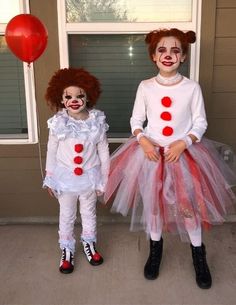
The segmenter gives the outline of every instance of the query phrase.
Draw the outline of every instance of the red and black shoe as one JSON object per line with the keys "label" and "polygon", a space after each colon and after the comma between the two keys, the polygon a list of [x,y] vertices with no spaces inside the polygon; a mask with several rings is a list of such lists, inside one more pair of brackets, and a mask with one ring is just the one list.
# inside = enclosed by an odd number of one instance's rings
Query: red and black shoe
{"label": "red and black shoe", "polygon": [[68,274],[73,272],[74,268],[74,258],[73,254],[69,249],[65,248],[63,248],[62,252],[62,256],[61,258],[59,270],[61,273]]}
{"label": "red and black shoe", "polygon": [[95,266],[99,265],[103,263],[103,259],[102,257],[97,251],[95,247],[95,242],[88,243],[84,241],[82,241],[83,247],[84,252],[86,257],[88,261],[91,265]]}

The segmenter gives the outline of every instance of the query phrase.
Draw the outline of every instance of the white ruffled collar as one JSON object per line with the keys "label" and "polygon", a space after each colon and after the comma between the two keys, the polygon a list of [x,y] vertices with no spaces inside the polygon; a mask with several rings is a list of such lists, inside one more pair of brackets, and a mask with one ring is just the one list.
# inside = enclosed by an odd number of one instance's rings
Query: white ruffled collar
{"label": "white ruffled collar", "polygon": [[66,109],[62,109],[64,110],[60,111],[48,120],[48,126],[53,134],[57,136],[60,139],[64,139],[70,137],[75,138],[77,137],[87,139],[94,142],[100,138],[100,134],[104,134],[108,130],[108,126],[105,121],[105,116],[103,112],[99,110],[93,109],[89,111],[89,115],[87,119],[83,120],[78,120],[68,115]]}

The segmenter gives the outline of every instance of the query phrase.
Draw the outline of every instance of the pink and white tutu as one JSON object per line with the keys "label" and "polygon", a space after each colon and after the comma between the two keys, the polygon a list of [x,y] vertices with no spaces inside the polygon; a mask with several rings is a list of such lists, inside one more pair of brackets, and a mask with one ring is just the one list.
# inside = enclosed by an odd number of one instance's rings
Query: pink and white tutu
{"label": "pink and white tutu", "polygon": [[187,234],[186,227],[186,220],[191,223],[193,227],[198,225],[200,220],[202,227],[206,229],[215,224],[220,224],[224,222],[226,214],[233,212],[236,198],[231,188],[236,184],[236,176],[224,161],[216,149],[212,141],[205,138],[199,143],[195,143],[183,152],[178,162],[174,163],[165,162],[163,153],[164,149],[159,147],[160,158],[158,162],[150,161],[146,158],[142,150],[135,137],[132,137],[112,155],[109,179],[105,194],[105,202],[113,200],[111,211],[120,213],[125,216],[130,214],[131,218],[131,230],[143,229],[148,234],[156,231],[161,217],[163,224],[163,229],[166,231],[180,234],[182,239],[186,239]]}

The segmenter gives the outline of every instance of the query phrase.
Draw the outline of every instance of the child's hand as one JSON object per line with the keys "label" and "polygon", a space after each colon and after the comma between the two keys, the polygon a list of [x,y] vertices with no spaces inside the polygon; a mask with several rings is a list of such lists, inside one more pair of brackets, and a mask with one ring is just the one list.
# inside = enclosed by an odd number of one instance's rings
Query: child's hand
{"label": "child's hand", "polygon": [[168,150],[165,154],[165,160],[168,162],[177,162],[179,160],[180,156],[182,153],[186,148],[186,143],[182,140],[177,140],[169,145],[169,149]]}
{"label": "child's hand", "polygon": [[48,192],[50,196],[54,198],[55,196],[52,189],[48,187],[47,188],[47,192]]}
{"label": "child's hand", "polygon": [[140,138],[139,143],[141,146],[145,154],[146,158],[147,158],[152,161],[158,161],[160,156],[159,155],[156,149],[156,146],[158,146],[158,144],[154,143],[144,136]]}
{"label": "child's hand", "polygon": [[96,190],[96,194],[98,197],[103,195],[104,193],[102,191],[98,190]]}

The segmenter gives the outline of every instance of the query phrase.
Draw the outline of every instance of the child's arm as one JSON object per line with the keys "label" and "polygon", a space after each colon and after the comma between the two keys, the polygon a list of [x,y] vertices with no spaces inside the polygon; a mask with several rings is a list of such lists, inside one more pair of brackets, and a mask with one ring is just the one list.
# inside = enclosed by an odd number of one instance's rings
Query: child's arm
{"label": "child's arm", "polygon": [[130,121],[131,126],[132,134],[137,137],[137,139],[144,152],[145,156],[150,160],[154,161],[158,161],[159,157],[159,155],[155,148],[156,144],[154,143],[143,134],[143,125],[146,119],[146,111],[145,98],[142,87],[142,83],[141,82],[138,88],[131,118]]}
{"label": "child's arm", "polygon": [[97,145],[97,149],[101,164],[101,172],[102,178],[101,185],[101,189],[97,190],[97,194],[100,195],[104,192],[108,179],[109,170],[110,166],[110,161],[109,150],[108,141],[106,136],[104,136],[103,140],[98,143]]}
{"label": "child's arm", "polygon": [[[136,136],[139,143],[143,150],[145,155],[149,160],[154,161],[158,161],[159,159],[159,155],[156,149],[157,144],[154,143],[143,134],[142,135],[141,134],[142,132],[142,130],[138,129],[136,129],[133,134]],[[140,138],[140,134],[141,136]]]}
{"label": "child's arm", "polygon": [[55,136],[51,134],[49,134],[49,137],[47,147],[46,167],[46,176],[44,180],[43,187],[46,187],[50,196],[54,197],[53,191],[47,186],[47,182],[53,174],[54,169],[56,165],[56,156],[58,145],[58,138]]}
{"label": "child's arm", "polygon": [[142,84],[141,82],[137,90],[136,97],[133,108],[131,120],[130,118],[131,131],[133,135],[136,130],[144,131],[143,130],[143,125],[146,119],[146,110],[145,99],[142,88]]}
{"label": "child's arm", "polygon": [[204,102],[201,89],[199,85],[197,85],[194,91],[191,107],[192,117],[192,127],[189,133],[197,138],[196,142],[202,141],[201,140],[201,139],[206,130],[207,126],[206,115],[205,111]]}
{"label": "child's arm", "polygon": [[47,147],[46,167],[46,176],[51,176],[53,173],[54,169],[56,165],[56,156],[59,142],[57,137],[51,134],[49,134],[49,137]]}

